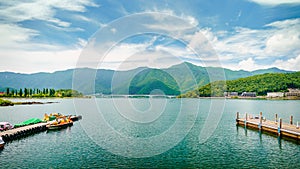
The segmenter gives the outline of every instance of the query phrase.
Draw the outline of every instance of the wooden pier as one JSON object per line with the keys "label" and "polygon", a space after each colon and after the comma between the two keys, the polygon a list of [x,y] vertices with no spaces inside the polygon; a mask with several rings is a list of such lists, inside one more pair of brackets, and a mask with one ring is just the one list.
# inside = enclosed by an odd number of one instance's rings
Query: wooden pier
{"label": "wooden pier", "polygon": [[10,141],[31,135],[37,133],[44,131],[47,129],[46,125],[48,124],[46,123],[40,123],[36,124],[20,127],[5,131],[1,132],[0,133],[0,137],[6,142]]}
{"label": "wooden pier", "polygon": [[293,116],[290,117],[290,122],[288,123],[283,123],[281,118],[278,119],[277,113],[275,116],[275,121],[263,119],[262,113],[261,111],[259,117],[254,117],[250,116],[246,113],[244,118],[240,118],[239,116],[239,112],[237,112],[236,119],[236,124],[248,128],[256,129],[257,130],[271,133],[272,134],[278,135],[280,137],[286,137],[291,138],[295,140],[300,141],[300,128],[299,123],[293,124]]}

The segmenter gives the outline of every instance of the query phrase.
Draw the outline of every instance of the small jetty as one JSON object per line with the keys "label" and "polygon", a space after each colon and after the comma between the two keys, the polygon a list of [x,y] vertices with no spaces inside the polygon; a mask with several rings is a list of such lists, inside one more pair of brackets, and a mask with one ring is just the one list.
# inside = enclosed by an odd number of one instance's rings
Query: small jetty
{"label": "small jetty", "polygon": [[65,128],[69,126],[73,125],[73,121],[77,121],[83,118],[79,115],[69,115],[65,116],[59,113],[54,113],[49,115],[45,114],[43,120],[36,118],[32,118],[21,123],[17,124],[14,124],[15,128],[10,129],[3,131],[0,132],[0,139],[1,137],[4,142],[7,142],[22,138],[31,135],[48,130],[59,129]]}
{"label": "small jetty", "polygon": [[6,142],[10,141],[24,137],[47,130],[47,126],[46,128],[47,123],[39,123],[37,124],[29,125],[12,129],[11,130],[7,130],[2,132],[0,132],[0,137]]}
{"label": "small jetty", "polygon": [[239,112],[237,112],[236,117],[236,124],[240,126],[244,126],[246,128],[251,128],[257,130],[274,134],[280,137],[285,137],[290,138],[297,141],[300,141],[300,130],[299,123],[293,124],[293,116],[290,116],[290,122],[288,123],[283,123],[282,119],[277,117],[279,116],[276,113],[274,121],[272,120],[268,120],[262,116],[262,112],[260,112],[259,116],[255,117],[251,116],[246,113],[244,117],[245,118],[240,118]]}

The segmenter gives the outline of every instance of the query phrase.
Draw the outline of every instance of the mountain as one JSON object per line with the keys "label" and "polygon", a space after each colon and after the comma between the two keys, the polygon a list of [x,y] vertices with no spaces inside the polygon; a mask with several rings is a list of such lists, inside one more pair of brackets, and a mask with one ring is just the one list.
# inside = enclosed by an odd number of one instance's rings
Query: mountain
{"label": "mountain", "polygon": [[300,72],[295,72],[293,73],[269,73],[242,78],[234,80],[224,81],[216,81],[200,87],[197,89],[188,92],[179,96],[180,97],[207,97],[216,96],[218,97],[223,96],[224,92],[237,92],[240,94],[243,92],[255,92],[261,96],[267,95],[267,92],[287,92],[289,88],[300,88]]}
{"label": "mountain", "polygon": [[267,69],[263,69],[257,70],[252,72],[252,75],[256,75],[268,73],[292,73],[292,71],[287,71],[279,69],[275,67]]}
{"label": "mountain", "polygon": [[197,66],[187,62],[182,63],[165,69],[158,69],[142,67],[126,71],[119,71],[100,69],[83,68],[71,69],[63,71],[59,71],[52,73],[44,73],[24,74],[9,72],[0,72],[0,91],[4,91],[8,87],[17,89],[22,88],[37,88],[41,89],[43,88],[66,89],[73,88],[85,94],[92,94],[94,90],[95,93],[112,94],[149,94],[155,89],[159,89],[166,94],[171,95],[175,95],[195,89],[196,87],[205,85],[213,81],[224,80],[223,76],[227,80],[231,80],[266,73],[275,73],[279,72],[284,73],[290,73],[290,71],[281,70],[276,68],[261,70],[251,72],[240,70],[242,71],[235,71],[228,69],[213,67],[205,67]]}
{"label": "mountain", "polygon": [[[164,71],[163,70],[155,69],[145,69],[140,72],[131,80],[129,90],[129,94],[149,94],[155,91],[155,89],[159,89],[167,95],[176,95],[180,94],[178,85],[177,84],[174,78]],[[160,94],[158,93],[153,93],[156,94]],[[156,91],[156,92],[160,92],[158,91]]]}

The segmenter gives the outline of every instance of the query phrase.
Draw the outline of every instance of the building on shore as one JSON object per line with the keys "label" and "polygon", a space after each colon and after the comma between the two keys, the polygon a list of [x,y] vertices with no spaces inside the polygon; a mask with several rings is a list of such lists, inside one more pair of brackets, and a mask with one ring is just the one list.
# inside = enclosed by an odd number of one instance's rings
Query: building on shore
{"label": "building on shore", "polygon": [[243,97],[256,97],[256,92],[244,92],[240,95]]}
{"label": "building on shore", "polygon": [[289,92],[287,92],[286,91],[285,96],[300,96],[300,90],[298,89],[289,89],[288,88]]}
{"label": "building on shore", "polygon": [[224,92],[224,97],[231,97],[238,96],[238,92]]}
{"label": "building on shore", "polygon": [[284,97],[284,93],[282,92],[268,92],[267,95],[267,97]]}

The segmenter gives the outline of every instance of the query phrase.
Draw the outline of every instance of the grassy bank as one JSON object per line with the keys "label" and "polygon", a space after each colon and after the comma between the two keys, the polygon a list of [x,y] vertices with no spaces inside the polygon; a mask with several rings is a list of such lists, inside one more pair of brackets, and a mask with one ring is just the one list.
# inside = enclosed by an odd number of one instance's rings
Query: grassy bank
{"label": "grassy bank", "polygon": [[14,103],[8,100],[0,99],[0,106],[13,106],[14,104]]}
{"label": "grassy bank", "polygon": [[34,101],[30,102],[26,101],[28,102],[13,102],[9,100],[1,99],[0,97],[0,106],[7,106],[22,105],[26,105],[41,104],[46,104],[59,103],[57,102],[38,102]]}

